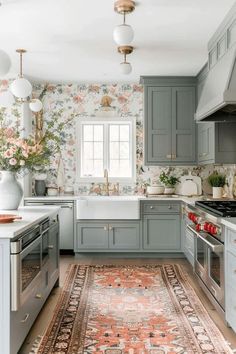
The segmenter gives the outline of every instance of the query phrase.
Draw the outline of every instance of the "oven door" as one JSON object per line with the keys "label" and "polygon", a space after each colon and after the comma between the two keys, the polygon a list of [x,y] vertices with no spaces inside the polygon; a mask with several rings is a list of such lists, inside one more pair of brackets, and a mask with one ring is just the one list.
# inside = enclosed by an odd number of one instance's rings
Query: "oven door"
{"label": "oven door", "polygon": [[224,266],[224,245],[218,241],[214,239],[213,238],[214,244],[213,242],[212,246],[208,245],[208,286],[210,291],[224,310],[225,307],[225,294],[224,289],[225,285]]}
{"label": "oven door", "polygon": [[20,307],[30,296],[36,285],[38,285],[40,282],[42,262],[42,237],[41,235],[31,243],[20,253],[11,255],[11,311],[18,311]]}
{"label": "oven door", "polygon": [[207,281],[207,249],[206,244],[203,239],[200,238],[198,233],[197,231],[193,229],[191,225],[188,225],[187,228],[188,232],[191,232],[194,236],[194,270],[195,272],[202,280],[205,284]]}

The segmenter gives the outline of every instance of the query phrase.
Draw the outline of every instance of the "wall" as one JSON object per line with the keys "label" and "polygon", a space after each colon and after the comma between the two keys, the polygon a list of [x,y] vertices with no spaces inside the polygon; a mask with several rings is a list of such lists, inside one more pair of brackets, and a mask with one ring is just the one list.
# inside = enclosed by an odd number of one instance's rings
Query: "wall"
{"label": "wall", "polygon": [[[77,185],[76,182],[76,120],[80,118],[92,117],[101,114],[101,98],[105,95],[109,95],[113,100],[111,104],[115,111],[117,116],[125,117],[135,117],[137,126],[136,145],[137,185],[129,186],[122,186],[124,193],[131,193],[138,190],[141,192],[141,187],[147,183],[157,179],[163,169],[158,167],[145,167],[143,164],[143,86],[136,84],[94,84],[90,85],[82,84],[34,84],[34,96],[42,98],[44,110],[45,130],[49,125],[53,125],[54,132],[60,136],[64,143],[62,146],[62,157],[65,173],[65,184],[74,186],[77,193],[88,193],[91,189],[91,185]],[[183,167],[172,168],[174,174],[178,176],[185,174],[190,170],[195,174],[200,175],[204,180],[213,170],[215,166],[199,167]],[[50,168],[47,171],[48,179],[47,177],[48,184],[56,183],[59,155],[52,157]],[[229,176],[230,190],[232,189],[232,181],[235,171],[233,166],[218,166],[217,169]],[[11,124],[18,115],[18,121],[21,117],[15,108],[15,113],[10,110],[6,111],[6,116]],[[3,80],[0,84],[0,88],[6,88],[8,83]],[[204,191],[209,192],[208,186],[204,183]],[[61,123],[66,123],[65,127]],[[164,170],[168,170],[167,166]]]}

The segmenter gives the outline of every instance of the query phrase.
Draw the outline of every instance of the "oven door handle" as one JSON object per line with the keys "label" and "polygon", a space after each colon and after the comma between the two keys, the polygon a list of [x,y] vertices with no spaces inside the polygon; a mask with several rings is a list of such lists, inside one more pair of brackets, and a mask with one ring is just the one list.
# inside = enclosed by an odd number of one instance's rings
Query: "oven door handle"
{"label": "oven door handle", "polygon": [[213,239],[216,243],[216,244],[211,243],[210,241],[205,238],[199,233],[195,230],[189,225],[187,225],[187,228],[199,238],[203,241],[215,252],[216,252],[220,253],[224,251],[224,245],[219,242],[209,235],[208,236],[208,237]]}

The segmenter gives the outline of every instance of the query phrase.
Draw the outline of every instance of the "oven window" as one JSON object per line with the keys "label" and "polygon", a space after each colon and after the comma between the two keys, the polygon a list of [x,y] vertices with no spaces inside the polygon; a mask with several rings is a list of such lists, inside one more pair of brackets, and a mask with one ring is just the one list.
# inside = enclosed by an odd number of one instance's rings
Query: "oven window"
{"label": "oven window", "polygon": [[204,252],[205,246],[204,248],[205,243],[201,239],[197,238],[197,260],[199,264],[203,267],[204,267],[205,251]]}
{"label": "oven window", "polygon": [[25,290],[38,274],[40,272],[41,264],[41,244],[38,244],[37,246],[22,259],[22,262],[21,267],[22,265],[21,278],[22,292]]}
{"label": "oven window", "polygon": [[218,255],[214,252],[210,250],[209,251],[209,270],[210,276],[215,283],[220,287],[221,285],[220,273],[221,261],[220,256]]}

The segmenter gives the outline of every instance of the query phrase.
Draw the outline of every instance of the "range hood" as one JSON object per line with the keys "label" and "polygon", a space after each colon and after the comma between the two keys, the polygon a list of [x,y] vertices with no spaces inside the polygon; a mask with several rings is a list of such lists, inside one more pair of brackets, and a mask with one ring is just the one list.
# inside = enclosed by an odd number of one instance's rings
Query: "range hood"
{"label": "range hood", "polygon": [[214,67],[209,70],[200,98],[195,117],[196,121],[206,121],[227,122],[232,121],[236,122],[236,51],[235,46],[227,52],[218,62]]}

